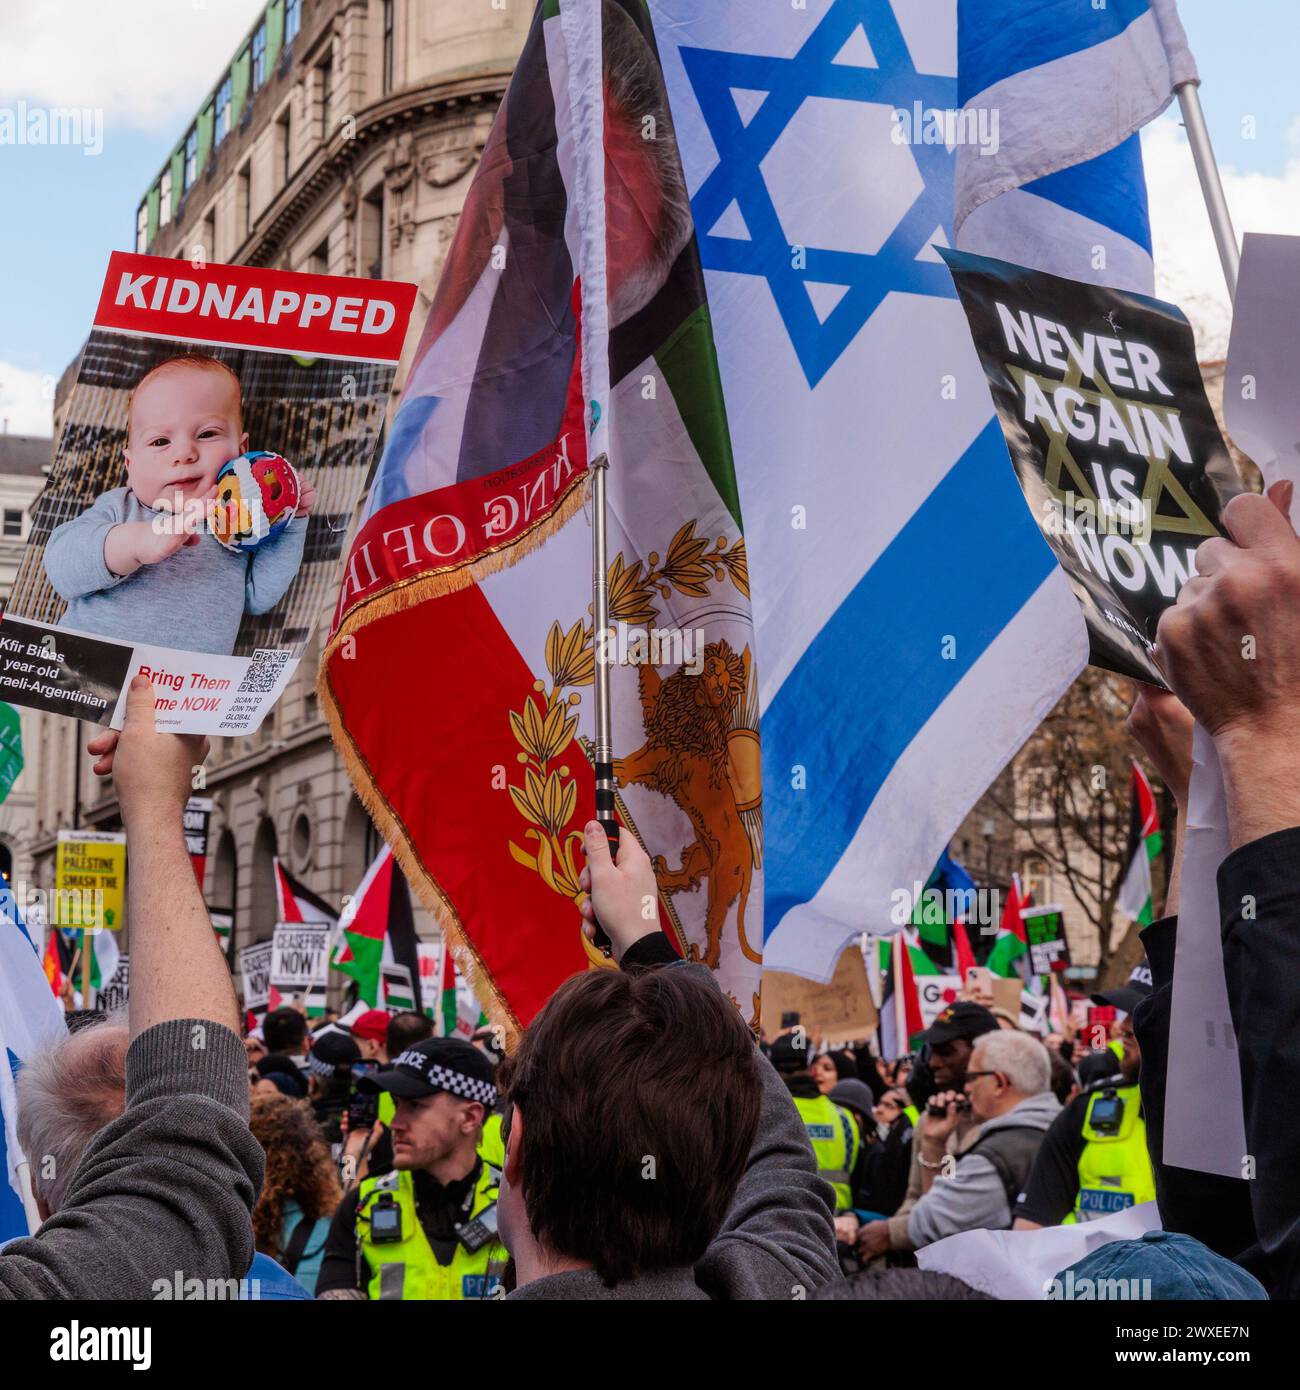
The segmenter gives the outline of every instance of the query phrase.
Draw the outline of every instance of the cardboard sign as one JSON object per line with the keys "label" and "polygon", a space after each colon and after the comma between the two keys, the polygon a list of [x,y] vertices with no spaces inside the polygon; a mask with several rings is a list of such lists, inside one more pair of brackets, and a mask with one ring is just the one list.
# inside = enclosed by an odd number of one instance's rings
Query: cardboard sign
{"label": "cardboard sign", "polygon": [[799,1012],[801,1023],[812,1037],[829,1042],[845,1042],[865,1039],[877,1028],[878,1017],[871,993],[861,949],[855,941],[845,949],[838,960],[831,983],[823,985],[786,972],[765,970],[763,974],[761,1016],[764,1028],[770,1037],[780,1032],[782,1013]]}
{"label": "cardboard sign", "polygon": [[1029,975],[1046,975],[1056,972],[1063,972],[1070,964],[1069,948],[1065,933],[1062,908],[1052,905],[1022,909],[1021,918],[1025,931],[1029,957]]}
{"label": "cardboard sign", "polygon": [[56,852],[56,885],[53,924],[62,927],[119,930],[123,923],[126,838],[124,833],[91,831],[59,830]]}
{"label": "cardboard sign", "polygon": [[993,1000],[992,1007],[1004,1010],[1014,1019],[1020,1017],[1022,982],[1018,977],[1006,978],[994,977],[992,988]]}
{"label": "cardboard sign", "polygon": [[283,993],[306,994],[314,987],[322,987],[328,984],[328,948],[331,926],[323,924],[281,923],[275,927],[272,942],[270,982]]}
{"label": "cardboard sign", "polygon": [[[113,253],[68,403],[55,457],[0,624],[0,700],[121,728],[127,687],[137,672],[152,680],[158,726],[172,731],[232,735],[254,732],[289,682],[319,614],[336,592],[340,545],[306,539],[342,531],[365,487],[416,290],[414,285]],[[175,457],[181,430],[194,455]]]}
{"label": "cardboard sign", "polygon": [[1241,487],[1203,388],[1191,326],[1177,307],[1151,298],[1077,282],[992,259],[938,247],[954,278],[1024,496],[1073,588],[1087,621],[1092,664],[1163,687],[1163,679],[1151,656],[1158,619],[1194,571],[1194,550],[1207,538],[1221,533],[1221,506]]}
{"label": "cardboard sign", "polygon": [[243,1003],[246,1011],[255,1014],[264,1011],[269,1004],[273,942],[267,941],[242,948],[239,953],[239,963],[242,986]]}

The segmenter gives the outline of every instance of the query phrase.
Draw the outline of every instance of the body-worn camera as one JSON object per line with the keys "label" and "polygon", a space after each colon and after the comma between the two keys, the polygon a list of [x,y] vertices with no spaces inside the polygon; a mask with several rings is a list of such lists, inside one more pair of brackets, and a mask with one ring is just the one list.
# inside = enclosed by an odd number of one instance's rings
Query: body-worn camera
{"label": "body-worn camera", "polygon": [[469,1253],[475,1253],[497,1237],[497,1208],[495,1203],[474,1218],[457,1227],[457,1236],[461,1243]]}
{"label": "body-worn camera", "polygon": [[1089,1124],[1096,1133],[1107,1136],[1119,1134],[1125,1110],[1125,1101],[1112,1090],[1106,1090],[1093,1102],[1089,1114]]}
{"label": "body-worn camera", "polygon": [[370,1229],[372,1242],[376,1244],[397,1243],[402,1240],[402,1228],[401,1211],[392,1195],[388,1193],[381,1193],[371,1208],[370,1215]]}

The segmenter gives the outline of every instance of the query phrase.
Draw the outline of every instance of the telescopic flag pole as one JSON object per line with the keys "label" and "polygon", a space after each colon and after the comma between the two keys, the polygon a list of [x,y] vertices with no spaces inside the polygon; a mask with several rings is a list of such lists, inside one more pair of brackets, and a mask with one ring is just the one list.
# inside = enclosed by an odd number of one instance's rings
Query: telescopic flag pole
{"label": "telescopic flag pole", "polygon": [[[593,570],[592,577],[594,633],[594,713],[595,725],[594,760],[596,818],[607,834],[611,855],[616,855],[619,844],[619,828],[616,818],[610,704],[610,655],[607,642],[609,628],[606,482],[609,460],[603,452],[591,462],[592,490]],[[609,939],[597,921],[594,944],[608,955],[610,951]]]}
{"label": "telescopic flag pole", "polygon": [[1235,299],[1240,253],[1199,98],[1198,81],[1190,78],[1176,88],[1179,105],[1225,277],[1230,299]]}

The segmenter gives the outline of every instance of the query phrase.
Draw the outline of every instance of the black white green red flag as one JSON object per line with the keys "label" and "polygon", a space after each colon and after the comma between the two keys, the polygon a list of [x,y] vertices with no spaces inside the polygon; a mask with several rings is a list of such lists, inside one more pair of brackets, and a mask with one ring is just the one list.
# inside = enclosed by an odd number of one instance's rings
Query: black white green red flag
{"label": "black white green red flag", "polygon": [[1154,794],[1147,778],[1139,765],[1135,761],[1132,765],[1131,781],[1130,829],[1126,854],[1126,871],[1120,886],[1116,904],[1117,910],[1144,927],[1153,921],[1151,864],[1164,847]]}
{"label": "black white green red flag", "polygon": [[372,1007],[388,1008],[390,1012],[421,1008],[419,959],[408,885],[388,846],[384,846],[368,869],[339,920],[339,942],[330,964],[356,981],[359,997]]}

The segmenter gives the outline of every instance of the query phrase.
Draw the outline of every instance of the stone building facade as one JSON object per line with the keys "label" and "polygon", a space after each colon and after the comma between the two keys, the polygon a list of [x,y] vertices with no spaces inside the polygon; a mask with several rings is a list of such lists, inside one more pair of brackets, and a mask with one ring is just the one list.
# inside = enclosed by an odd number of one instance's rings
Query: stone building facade
{"label": "stone building facade", "polygon": [[[136,210],[134,248],[152,255],[414,282],[420,290],[392,396],[395,407],[470,180],[528,28],[532,6],[524,0],[271,0],[208,93]],[[234,909],[236,947],[269,937],[277,917],[271,863],[275,856],[319,895],[337,904],[356,887],[379,842],[331,745],[314,690],[316,667],[330,618],[324,610],[296,676],[261,730],[249,737],[215,740],[206,767],[206,794],[214,799],[204,895],[213,908]],[[58,828],[77,825],[116,829],[121,823],[112,783],[95,779],[80,748],[93,730],[64,720],[32,715],[39,767],[26,851],[37,886],[52,885]],[[75,375],[75,362],[60,385],[54,430]],[[416,923],[423,936],[436,934],[430,919]]]}
{"label": "stone building facade", "polygon": [[[8,603],[31,525],[30,510],[43,487],[50,460],[50,438],[9,434],[7,420],[0,438],[0,610]],[[0,875],[7,881],[27,881],[32,875],[31,845],[37,789],[40,777],[38,716],[29,710],[19,710],[25,765],[0,807]]]}

